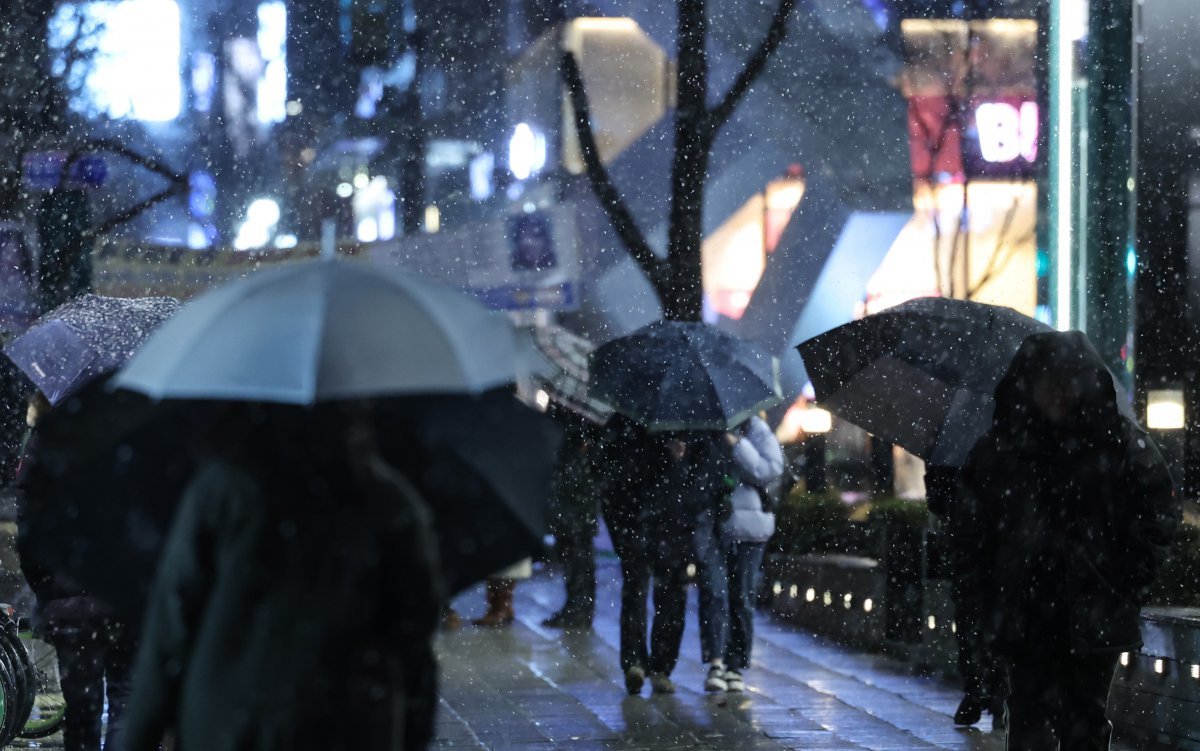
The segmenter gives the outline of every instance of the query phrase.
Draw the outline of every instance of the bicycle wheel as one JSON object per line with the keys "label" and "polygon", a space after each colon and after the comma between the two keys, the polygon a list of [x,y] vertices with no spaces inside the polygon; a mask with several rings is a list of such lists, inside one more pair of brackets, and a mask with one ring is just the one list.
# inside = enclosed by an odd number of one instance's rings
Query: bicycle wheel
{"label": "bicycle wheel", "polygon": [[0,746],[6,746],[15,738],[16,720],[16,708],[19,703],[16,685],[6,656],[0,662]]}
{"label": "bicycle wheel", "polygon": [[21,729],[17,731],[17,737],[28,739],[44,738],[57,732],[63,724],[65,716],[65,705],[59,681],[57,654],[53,646],[31,632],[25,631],[20,634],[23,645],[32,666],[34,679],[33,704],[28,718]]}
{"label": "bicycle wheel", "polygon": [[32,663],[24,646],[20,640],[16,622],[9,620],[0,631],[0,647],[10,664],[17,692],[17,702],[13,709],[15,714],[14,727],[19,729],[23,725],[33,706],[36,686],[36,681]]}

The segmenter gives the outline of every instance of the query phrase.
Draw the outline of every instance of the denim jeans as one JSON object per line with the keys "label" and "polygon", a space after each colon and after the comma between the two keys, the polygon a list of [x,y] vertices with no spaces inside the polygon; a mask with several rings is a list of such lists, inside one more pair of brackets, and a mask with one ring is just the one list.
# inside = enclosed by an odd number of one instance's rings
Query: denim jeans
{"label": "denim jeans", "polygon": [[729,631],[724,653],[724,661],[727,669],[741,671],[749,667],[753,638],[753,620],[765,543],[749,542],[736,542],[729,545],[727,558],[729,598]]}
{"label": "denim jeans", "polygon": [[707,663],[724,658],[729,632],[729,575],[727,569],[728,549],[719,524],[714,515],[706,515],[701,517],[693,536],[693,550],[696,560],[698,579],[700,640],[702,661]]}

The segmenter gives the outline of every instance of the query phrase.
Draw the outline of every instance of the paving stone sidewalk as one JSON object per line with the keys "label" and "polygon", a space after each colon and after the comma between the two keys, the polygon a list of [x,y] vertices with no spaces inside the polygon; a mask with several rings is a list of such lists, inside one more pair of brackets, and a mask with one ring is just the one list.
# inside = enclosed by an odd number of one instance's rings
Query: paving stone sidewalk
{"label": "paving stone sidewalk", "polygon": [[[902,664],[888,658],[854,651],[797,630],[765,613],[759,613],[752,668],[746,675],[749,691],[743,695],[703,693],[704,666],[700,664],[695,591],[690,594],[688,623],[679,667],[673,676],[679,692],[666,696],[627,697],[617,657],[619,574],[615,560],[602,557],[597,574],[601,582],[595,630],[565,633],[539,625],[561,602],[562,588],[552,570],[542,570],[517,586],[517,622],[511,627],[493,630],[470,627],[440,636],[437,647],[443,670],[437,749],[544,750],[554,749],[609,750],[737,749],[771,751],[783,749],[906,751],[933,749],[1001,751],[1003,736],[992,732],[986,715],[978,728],[956,728],[950,719],[960,697],[956,688],[939,680],[911,675]],[[456,608],[467,618],[483,611],[483,592],[479,588],[457,599]]]}

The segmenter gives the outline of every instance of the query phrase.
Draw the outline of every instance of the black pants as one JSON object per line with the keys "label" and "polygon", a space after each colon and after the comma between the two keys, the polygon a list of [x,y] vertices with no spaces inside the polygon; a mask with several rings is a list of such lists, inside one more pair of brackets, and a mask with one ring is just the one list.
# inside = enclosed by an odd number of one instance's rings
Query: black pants
{"label": "black pants", "polygon": [[594,528],[563,529],[555,538],[555,548],[556,556],[563,567],[566,592],[566,599],[561,611],[564,615],[591,619],[594,613],[596,584],[594,538],[596,533]]}
{"label": "black pants", "polygon": [[1005,693],[1005,676],[1003,664],[994,654],[985,642],[982,621],[985,610],[983,604],[976,598],[955,596],[956,639],[958,650],[958,668],[964,683],[964,692],[967,697],[985,703],[993,699],[1002,700]]}
{"label": "black pants", "polygon": [[[648,531],[609,526],[614,546],[620,561],[622,576],[620,631],[620,656],[622,670],[638,665],[652,673],[670,674],[677,663],[684,629],[687,591],[685,552],[681,546],[673,546],[656,539]],[[648,648],[647,643],[647,598],[652,582],[654,612]]]}
{"label": "black pants", "polygon": [[1010,657],[1007,664],[1009,681],[1007,751],[1108,751],[1112,728],[1106,717],[1107,698],[1117,662],[1117,654],[1094,654],[1078,655],[1063,653],[1059,654]]}
{"label": "black pants", "polygon": [[104,736],[104,748],[109,749],[117,748],[114,742],[131,688],[133,663],[136,650],[135,640],[126,628],[118,626],[105,626],[97,628],[60,629],[48,635],[57,652],[62,691],[66,705],[64,724],[64,751],[100,751],[101,721],[107,694],[109,713],[107,731]]}

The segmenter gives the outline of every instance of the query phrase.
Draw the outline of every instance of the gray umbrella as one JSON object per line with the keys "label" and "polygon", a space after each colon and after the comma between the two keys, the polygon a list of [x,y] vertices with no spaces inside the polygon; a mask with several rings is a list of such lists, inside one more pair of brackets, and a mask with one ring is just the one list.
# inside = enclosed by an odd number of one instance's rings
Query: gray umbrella
{"label": "gray umbrella", "polygon": [[388,395],[443,393],[477,393],[514,380],[518,366],[517,342],[511,324],[470,296],[409,274],[376,268],[363,262],[322,259],[257,273],[214,290],[187,304],[143,346],[117,377],[117,385],[158,398],[215,399],[310,404],[318,401]]}
{"label": "gray umbrella", "polygon": [[587,363],[588,355],[595,347],[590,341],[558,326],[537,327],[533,335],[534,344],[552,365],[551,369],[535,377],[535,382],[546,394],[550,401],[594,423],[604,425],[614,412],[609,405],[593,397],[589,392]]}
{"label": "gray umbrella", "polygon": [[[1051,327],[1009,308],[946,298],[919,298],[835,328],[801,343],[798,347],[821,406],[879,436],[897,444],[930,463],[941,466],[960,466],[977,439],[990,427],[994,405],[993,393],[1023,341],[1030,335],[1054,331]],[[1134,418],[1128,398],[1115,378],[1121,411],[1128,417]]]}

